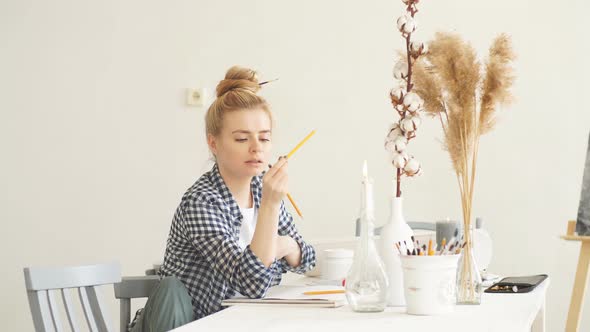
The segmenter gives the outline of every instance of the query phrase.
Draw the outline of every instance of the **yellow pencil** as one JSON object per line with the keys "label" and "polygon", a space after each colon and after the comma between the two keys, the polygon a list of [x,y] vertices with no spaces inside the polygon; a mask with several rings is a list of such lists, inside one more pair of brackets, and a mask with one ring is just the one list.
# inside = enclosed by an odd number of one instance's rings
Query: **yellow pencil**
{"label": "yellow pencil", "polygon": [[313,130],[292,150],[291,151],[287,156],[287,158],[290,158],[305,142],[315,134],[315,130]]}
{"label": "yellow pencil", "polygon": [[[287,197],[295,209],[298,215],[303,219],[302,213],[301,212],[298,207],[294,201],[292,197],[289,193],[287,193]],[[272,165],[269,164],[269,168],[272,168]]]}
{"label": "yellow pencil", "polygon": [[[298,144],[297,144],[295,148],[290,151],[286,158],[290,158],[305,142],[315,134],[315,130],[313,130]],[[287,193],[287,197],[299,216],[303,218],[302,212],[300,210],[292,197],[289,193]]]}
{"label": "yellow pencil", "polygon": [[345,290],[325,290],[323,291],[309,291],[302,293],[305,295],[318,295],[335,294],[341,294],[345,293]]}
{"label": "yellow pencil", "polygon": [[429,256],[434,255],[433,244],[433,243],[432,239],[429,239],[428,248],[428,254]]}
{"label": "yellow pencil", "polygon": [[292,197],[289,193],[287,193],[287,197],[299,216],[302,218],[303,218],[302,214],[298,207],[294,201]]}

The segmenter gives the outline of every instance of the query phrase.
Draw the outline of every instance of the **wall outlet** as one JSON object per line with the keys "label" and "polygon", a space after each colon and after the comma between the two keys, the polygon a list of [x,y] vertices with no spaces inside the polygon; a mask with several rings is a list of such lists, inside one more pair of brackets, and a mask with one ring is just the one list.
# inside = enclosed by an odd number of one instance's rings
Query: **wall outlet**
{"label": "wall outlet", "polygon": [[207,89],[203,88],[188,88],[186,91],[186,105],[189,106],[195,106],[200,107],[204,106],[207,101],[208,96],[208,92]]}

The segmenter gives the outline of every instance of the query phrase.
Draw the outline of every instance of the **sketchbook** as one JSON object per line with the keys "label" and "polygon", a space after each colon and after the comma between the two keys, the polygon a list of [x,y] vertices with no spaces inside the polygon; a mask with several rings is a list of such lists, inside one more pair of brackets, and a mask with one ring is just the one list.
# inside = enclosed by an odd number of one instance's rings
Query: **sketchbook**
{"label": "sketchbook", "polygon": [[302,293],[312,291],[343,289],[343,287],[331,286],[290,286],[280,285],[269,288],[265,297],[258,299],[253,299],[241,296],[236,297],[222,301],[222,306],[246,305],[255,306],[262,305],[315,307],[334,308],[340,307],[346,304],[345,294],[306,295]]}

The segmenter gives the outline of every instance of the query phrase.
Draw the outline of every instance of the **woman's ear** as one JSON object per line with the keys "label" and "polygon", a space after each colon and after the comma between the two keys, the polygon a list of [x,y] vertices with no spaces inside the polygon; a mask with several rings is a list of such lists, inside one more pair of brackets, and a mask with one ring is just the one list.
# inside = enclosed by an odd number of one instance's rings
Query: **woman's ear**
{"label": "woman's ear", "polygon": [[207,142],[210,150],[213,154],[215,157],[217,153],[217,144],[215,136],[211,134],[208,134],[207,137]]}

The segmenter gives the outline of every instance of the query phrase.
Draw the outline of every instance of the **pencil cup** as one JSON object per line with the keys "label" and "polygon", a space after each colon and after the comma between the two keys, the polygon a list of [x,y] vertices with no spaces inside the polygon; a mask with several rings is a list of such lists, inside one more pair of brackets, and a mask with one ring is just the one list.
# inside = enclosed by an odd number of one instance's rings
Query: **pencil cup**
{"label": "pencil cup", "polygon": [[456,277],[459,255],[411,256],[401,255],[401,260],[404,282],[404,292],[407,308],[407,313],[414,315],[437,315],[447,313],[453,311],[456,299]]}

